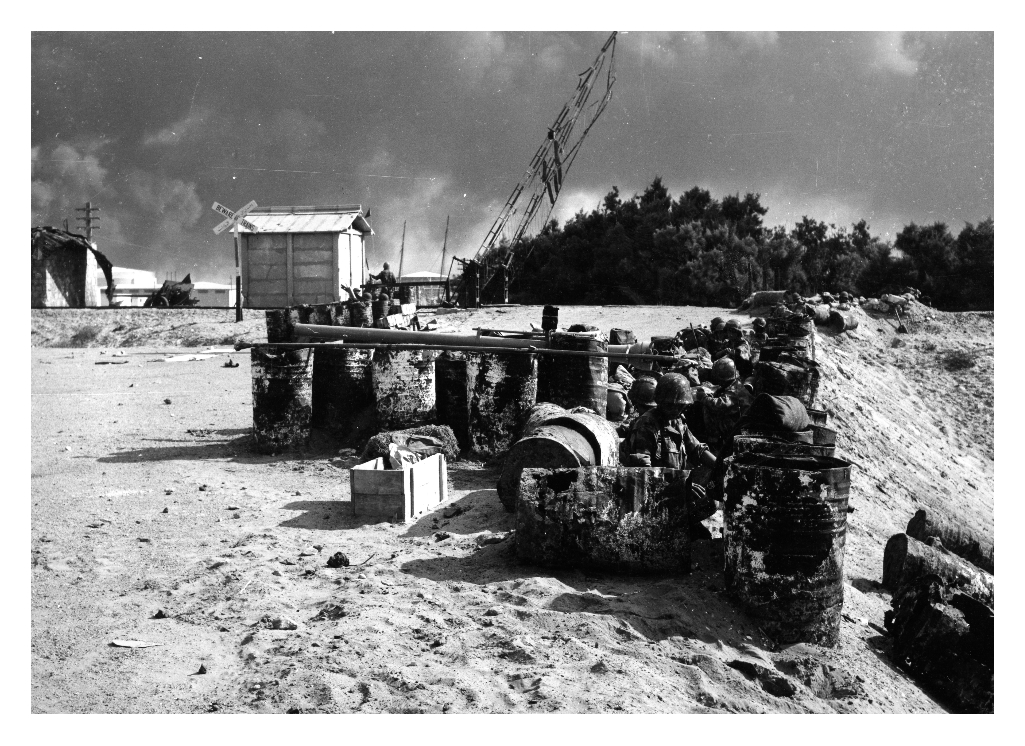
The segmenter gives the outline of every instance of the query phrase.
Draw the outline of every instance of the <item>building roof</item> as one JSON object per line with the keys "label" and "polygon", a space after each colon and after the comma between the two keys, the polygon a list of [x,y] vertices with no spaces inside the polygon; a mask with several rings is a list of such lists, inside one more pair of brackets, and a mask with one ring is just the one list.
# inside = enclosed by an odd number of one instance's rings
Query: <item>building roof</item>
{"label": "building roof", "polygon": [[[360,205],[335,205],[333,206],[285,206],[257,207],[247,214],[245,219],[257,227],[260,232],[287,233],[341,233],[353,228],[361,233],[373,235],[372,229],[364,217]],[[240,226],[240,232],[246,233],[250,232]]]}

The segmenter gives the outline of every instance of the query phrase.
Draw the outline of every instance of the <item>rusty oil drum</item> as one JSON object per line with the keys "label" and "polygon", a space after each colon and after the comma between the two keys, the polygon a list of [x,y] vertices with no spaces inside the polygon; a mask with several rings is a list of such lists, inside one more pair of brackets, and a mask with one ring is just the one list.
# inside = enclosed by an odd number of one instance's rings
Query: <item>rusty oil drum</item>
{"label": "rusty oil drum", "polygon": [[725,588],[777,643],[805,642],[833,646],[838,642],[843,598],[843,569],[851,464],[840,459],[823,456],[769,456],[751,453],[730,457],[726,462],[724,521]]}
{"label": "rusty oil drum", "polygon": [[373,390],[371,385],[370,366],[374,351],[364,349],[340,348],[336,345],[318,345],[313,352],[312,397],[312,426],[326,428],[341,436],[351,432],[353,421],[365,410],[374,406]]}
{"label": "rusty oil drum", "polygon": [[251,349],[254,441],[257,450],[265,452],[277,452],[305,446],[309,439],[312,408],[312,378],[311,349],[290,350],[268,347]]}
{"label": "rusty oil drum", "polygon": [[830,314],[827,322],[830,329],[836,333],[853,330],[858,328],[859,322],[856,316],[851,313],[843,313],[837,310],[833,310]]}
{"label": "rusty oil drum", "polygon": [[735,435],[733,441],[733,452],[737,455],[745,453],[754,453],[762,455],[835,456],[835,446],[820,445],[799,441],[787,440],[770,436],[749,434],[747,435]]}
{"label": "rusty oil drum", "polygon": [[[607,393],[609,362],[608,357],[574,356],[544,356],[538,362],[538,375],[536,401],[554,403],[566,408],[581,406],[590,409],[604,419],[607,411]],[[583,333],[555,332],[551,335],[551,349],[570,350],[604,353],[608,352],[608,341],[605,333],[596,331]]]}

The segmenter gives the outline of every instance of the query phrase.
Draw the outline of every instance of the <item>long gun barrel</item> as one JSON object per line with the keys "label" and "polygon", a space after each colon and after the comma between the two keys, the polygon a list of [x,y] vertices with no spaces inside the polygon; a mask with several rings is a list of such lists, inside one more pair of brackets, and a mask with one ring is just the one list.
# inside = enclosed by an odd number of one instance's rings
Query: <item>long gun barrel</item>
{"label": "long gun barrel", "polygon": [[415,331],[305,324],[294,324],[293,333],[296,338],[305,338],[315,341],[342,340],[352,343],[361,343],[373,346],[418,345],[425,349],[459,349],[498,352],[505,351],[543,352],[549,350],[551,354],[567,352],[578,352],[579,356],[608,357],[612,362],[628,363],[632,360],[648,359],[667,363],[677,360],[672,356],[631,353],[632,348],[640,349],[642,345],[609,345],[607,352],[550,350],[550,343],[544,339],[530,339]]}

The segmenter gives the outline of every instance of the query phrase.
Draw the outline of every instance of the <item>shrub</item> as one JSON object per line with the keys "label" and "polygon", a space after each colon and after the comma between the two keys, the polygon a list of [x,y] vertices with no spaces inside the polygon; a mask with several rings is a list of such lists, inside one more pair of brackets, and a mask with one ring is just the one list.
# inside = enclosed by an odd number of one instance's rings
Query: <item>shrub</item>
{"label": "shrub", "polygon": [[102,330],[101,326],[93,325],[87,325],[80,328],[67,339],[67,346],[74,347],[86,347],[98,337]]}
{"label": "shrub", "polygon": [[956,371],[969,369],[975,366],[976,362],[976,358],[975,354],[964,350],[957,350],[949,352],[945,357],[944,362],[945,368],[950,371]]}

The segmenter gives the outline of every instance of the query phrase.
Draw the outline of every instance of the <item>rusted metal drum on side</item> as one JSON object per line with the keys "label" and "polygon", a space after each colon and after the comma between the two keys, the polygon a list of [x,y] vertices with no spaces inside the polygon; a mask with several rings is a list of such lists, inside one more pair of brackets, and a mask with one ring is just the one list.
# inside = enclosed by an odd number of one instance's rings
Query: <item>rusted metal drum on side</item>
{"label": "rusted metal drum on side", "polygon": [[[552,356],[544,355],[538,363],[537,401],[551,402],[567,408],[586,407],[604,418],[607,410],[608,358],[584,356]],[[604,333],[599,331],[583,333],[555,332],[551,338],[551,349],[597,352],[607,353],[608,343]]]}
{"label": "rusted metal drum on side", "polygon": [[857,318],[851,313],[845,313],[835,310],[830,313],[828,324],[829,328],[836,333],[857,329],[859,322]]}
{"label": "rusted metal drum on side", "polygon": [[497,485],[499,499],[509,512],[514,510],[521,474],[524,468],[574,468],[578,466],[615,466],[619,464],[619,437],[613,424],[589,412],[569,412],[548,403],[540,403],[531,410],[522,437],[511,446],[503,463],[502,472]]}
{"label": "rusted metal drum on side", "polygon": [[779,644],[806,642],[832,646],[838,643],[843,596],[843,571],[848,497],[850,488],[851,464],[840,459],[827,457],[770,456],[748,453],[726,459],[724,522],[725,578],[726,591],[757,619],[760,627]]}
{"label": "rusted metal drum on side", "polygon": [[265,452],[277,452],[305,446],[309,439],[312,408],[312,376],[311,353],[310,349],[286,350],[265,347],[251,349],[254,439],[256,449]]}
{"label": "rusted metal drum on side", "polygon": [[312,400],[312,426],[326,428],[341,436],[347,434],[354,418],[366,409],[374,405],[370,368],[373,351],[349,348],[339,348],[334,345],[319,345],[313,351]]}
{"label": "rusted metal drum on side", "polygon": [[791,441],[767,436],[745,435],[736,435],[733,441],[733,453],[737,455],[748,453],[754,453],[762,455],[835,456],[835,446],[815,445],[800,441]]}
{"label": "rusted metal drum on side", "polygon": [[812,313],[813,320],[815,325],[820,326],[826,325],[830,319],[831,307],[827,304],[821,304],[823,305],[808,306]]}

